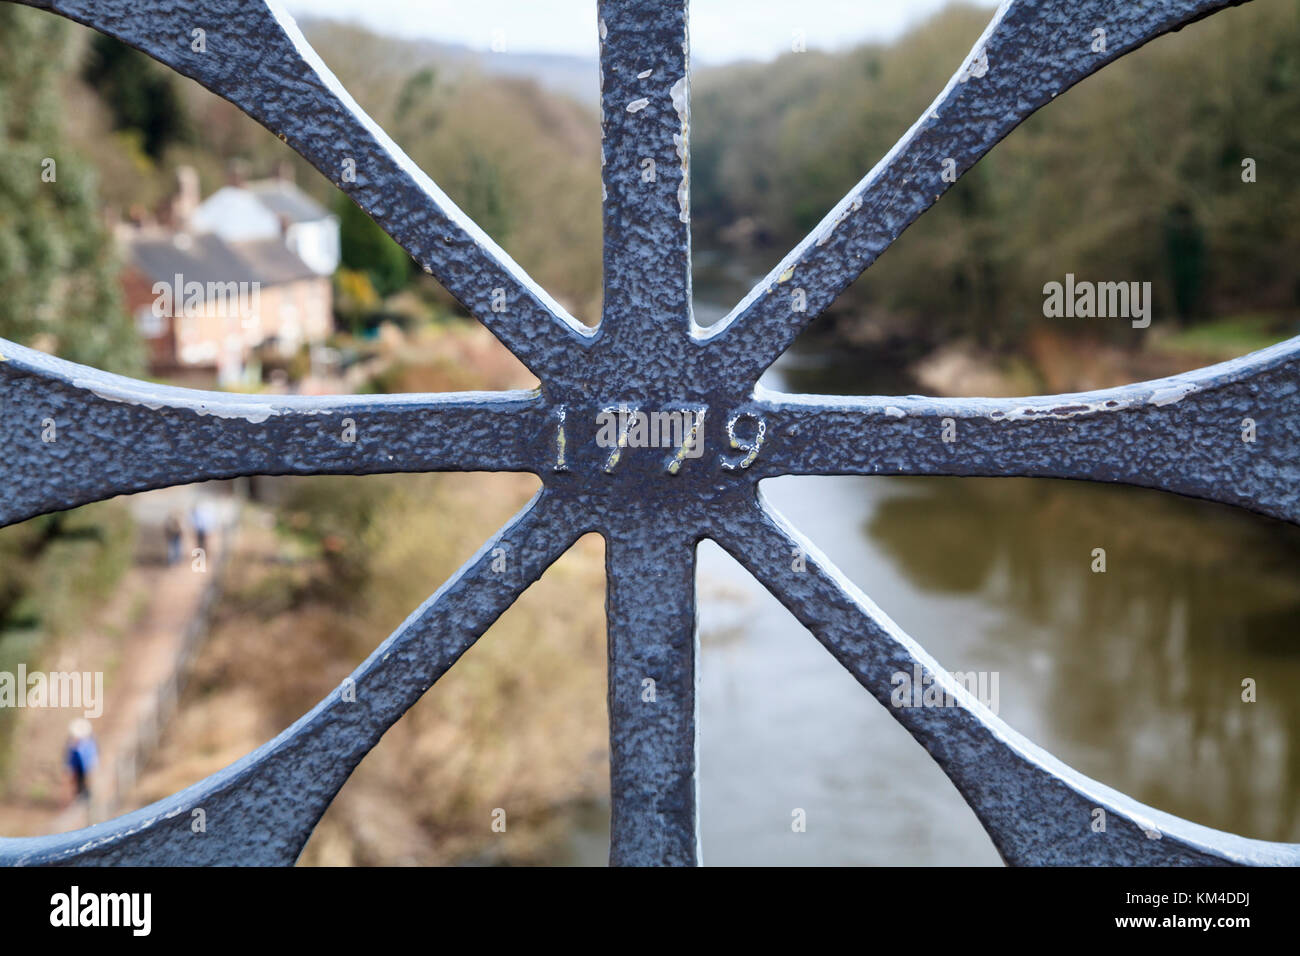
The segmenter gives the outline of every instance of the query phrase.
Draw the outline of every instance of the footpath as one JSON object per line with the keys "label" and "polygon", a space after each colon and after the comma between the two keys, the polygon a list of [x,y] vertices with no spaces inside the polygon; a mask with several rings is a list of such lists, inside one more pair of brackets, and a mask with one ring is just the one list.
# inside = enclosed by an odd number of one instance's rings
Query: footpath
{"label": "footpath", "polygon": [[[0,836],[27,836],[63,832],[116,816],[122,809],[122,801],[144,769],[174,709],[192,656],[204,632],[212,603],[216,600],[239,509],[239,500],[214,484],[144,492],[129,499],[138,534],[135,562],[123,575],[118,587],[84,633],[63,639],[28,670],[104,673],[102,715],[91,722],[99,753],[99,765],[90,779],[91,801],[71,802],[63,763],[69,725],[82,711],[53,708],[22,710],[14,729],[11,758],[0,791]],[[190,521],[192,509],[202,501],[213,524],[203,556],[196,555],[196,537]],[[180,516],[183,530],[180,560],[168,565],[164,523],[171,513]]]}

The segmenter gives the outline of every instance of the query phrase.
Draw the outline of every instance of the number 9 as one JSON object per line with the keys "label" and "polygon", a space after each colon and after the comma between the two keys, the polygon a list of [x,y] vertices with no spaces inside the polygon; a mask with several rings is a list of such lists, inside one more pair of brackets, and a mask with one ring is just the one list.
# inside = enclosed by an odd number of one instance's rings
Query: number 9
{"label": "number 9", "polygon": [[[727,461],[725,455],[721,459],[722,469],[731,471],[747,469],[758,456],[765,438],[766,424],[763,419],[751,413],[745,412],[731,416],[725,428],[731,448],[746,452],[745,456],[736,462]],[[752,439],[737,438],[736,427],[744,418],[755,422],[755,433]]]}

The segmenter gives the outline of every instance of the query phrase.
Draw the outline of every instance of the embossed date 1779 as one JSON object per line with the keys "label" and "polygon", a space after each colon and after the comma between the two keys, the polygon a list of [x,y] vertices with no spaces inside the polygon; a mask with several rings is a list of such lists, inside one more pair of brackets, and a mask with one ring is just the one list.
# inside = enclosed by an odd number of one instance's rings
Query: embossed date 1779
{"label": "embossed date 1779", "polygon": [[[706,406],[690,406],[650,411],[626,403],[601,409],[595,416],[595,441],[597,446],[608,451],[603,467],[604,473],[613,474],[623,459],[626,449],[656,448],[670,451],[663,465],[669,475],[678,475],[686,461],[703,458],[704,453]],[[738,412],[728,418],[725,430],[730,452],[719,454],[719,464],[723,470],[734,471],[746,469],[758,458],[766,436],[766,421],[750,412]],[[568,461],[567,406],[561,405],[556,408],[554,472],[570,471]]]}

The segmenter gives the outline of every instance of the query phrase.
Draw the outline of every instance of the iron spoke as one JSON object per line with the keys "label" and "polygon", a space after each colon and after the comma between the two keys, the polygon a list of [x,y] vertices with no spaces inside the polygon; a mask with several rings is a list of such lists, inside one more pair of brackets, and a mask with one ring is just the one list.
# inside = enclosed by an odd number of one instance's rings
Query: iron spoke
{"label": "iron spoke", "polygon": [[[0,864],[49,864],[74,858],[80,864],[225,865],[290,865],[296,860],[321,815],[357,765],[392,724],[428,690],[535,580],[587,530],[563,504],[542,491],[381,645],[338,688],[283,733],[239,761],[179,793],[143,809],[91,828],[55,836],[0,840]],[[203,809],[208,831],[197,835],[191,829],[192,813]]]}
{"label": "iron spoke", "polygon": [[698,647],[695,594],[695,541],[671,534],[631,534],[606,532],[611,756],[611,865],[695,865],[699,863],[696,692]]}
{"label": "iron spoke", "polygon": [[560,377],[571,362],[565,348],[585,345],[589,333],[523,271],[483,230],[467,217],[368,115],[363,111],[311,47],[279,0],[208,0],[162,6],[130,0],[17,0],[61,15],[127,42],[221,96],[267,127],[312,164],[369,215],[540,378]]}
{"label": "iron spoke", "polygon": [[683,353],[690,340],[690,239],[688,186],[687,0],[601,0],[598,6],[598,26],[601,42],[602,163],[604,223],[604,303],[601,336],[610,338],[610,346],[633,358],[660,353],[669,360]]}
{"label": "iron spoke", "polygon": [[549,455],[550,425],[541,399],[529,392],[323,397],[237,395],[156,385],[87,368],[0,339],[0,526],[121,494],[200,481],[248,475],[358,474],[453,470],[529,471]]}
{"label": "iron spoke", "polygon": [[761,475],[802,474],[1029,476],[1085,479],[1145,486],[1235,505],[1293,522],[1300,522],[1300,465],[1293,452],[1300,427],[1300,341],[1299,337],[1244,358],[1162,380],[1085,393],[1005,399],[965,398],[797,396],[763,393],[757,409],[769,425],[766,447],[755,465]]}
{"label": "iron spoke", "polygon": [[[708,335],[729,366],[754,379],[790,346],[800,332],[867,268],[970,167],[1032,113],[1087,76],[1152,39],[1243,0],[1156,0],[1144,3],[1115,3],[1110,0],[1014,0],[1003,5],[956,74],[903,138]],[[1104,30],[1104,51],[1097,50],[1096,29]]]}
{"label": "iron spoke", "polygon": [[[712,537],[767,588],[872,695],[927,749],[976,813],[1004,859],[1011,864],[1207,864],[1211,863],[1300,864],[1300,846],[1247,839],[1202,827],[1144,805],[1073,770],[1007,726],[892,621],[782,516],[760,500],[753,506],[732,507],[720,513]],[[934,690],[934,705],[895,706],[894,695],[904,684],[897,675]],[[1091,830],[1098,807],[1108,816],[1105,833]]]}

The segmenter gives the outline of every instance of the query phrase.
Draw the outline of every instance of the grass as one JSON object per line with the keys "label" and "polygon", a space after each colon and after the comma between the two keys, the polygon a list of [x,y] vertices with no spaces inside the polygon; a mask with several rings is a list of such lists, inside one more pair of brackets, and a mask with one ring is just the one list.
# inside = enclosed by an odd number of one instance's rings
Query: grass
{"label": "grass", "polygon": [[[20,662],[30,671],[39,670],[41,657],[60,639],[84,629],[132,562],[136,544],[135,526],[127,505],[111,500],[90,505],[69,512],[33,519],[0,531],[0,590],[7,598],[0,620],[0,671],[14,672]],[[0,709],[0,778],[8,761],[15,712]]]}
{"label": "grass", "polygon": [[1265,348],[1300,333],[1300,324],[1293,316],[1275,313],[1243,313],[1197,323],[1167,334],[1159,338],[1157,348],[1171,353],[1196,355],[1215,360],[1226,360]]}

